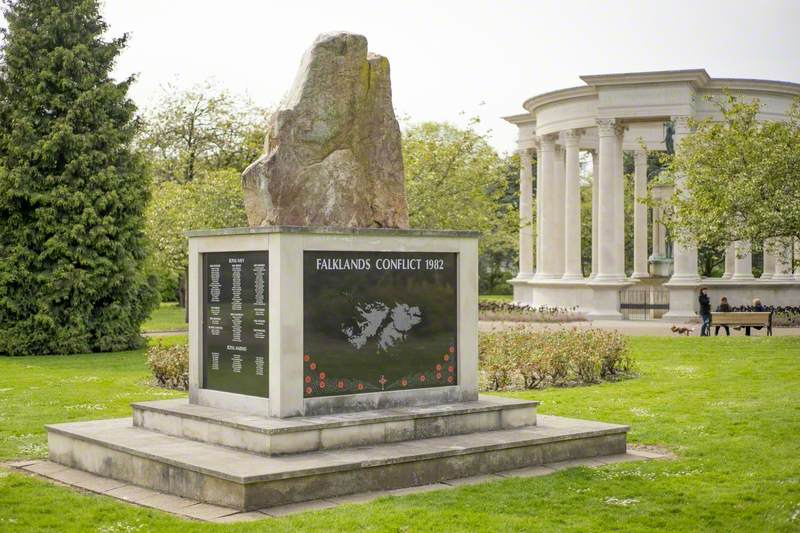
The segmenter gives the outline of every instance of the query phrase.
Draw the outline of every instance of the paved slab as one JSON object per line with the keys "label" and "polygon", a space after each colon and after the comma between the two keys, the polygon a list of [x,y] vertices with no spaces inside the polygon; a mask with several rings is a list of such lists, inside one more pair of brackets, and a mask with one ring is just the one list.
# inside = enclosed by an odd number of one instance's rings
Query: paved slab
{"label": "paved slab", "polygon": [[177,512],[179,514],[200,520],[208,521],[236,514],[242,514],[236,509],[213,505],[205,503],[195,503],[197,504],[182,508]]}
{"label": "paved slab", "polygon": [[500,472],[497,475],[501,477],[537,477],[554,473],[556,470],[547,466],[532,466],[508,471]]}
{"label": "paved slab", "polygon": [[102,493],[125,486],[127,483],[109,478],[98,476],[84,471],[68,468],[67,469],[55,471],[48,476],[63,483],[79,487],[93,492]]}
{"label": "paved slab", "polygon": [[473,476],[448,480],[442,483],[455,487],[472,485],[501,480],[504,478],[497,474],[489,474],[483,475]]}
{"label": "paved slab", "polygon": [[107,495],[119,499],[133,503],[139,503],[144,499],[149,498],[158,494],[157,492],[147,488],[134,485],[126,485],[122,487],[110,490],[105,494]]}
{"label": "paved slab", "polygon": [[259,520],[267,520],[273,518],[265,514],[255,511],[251,512],[237,512],[237,513],[208,520],[214,523],[230,523],[249,522]]}
{"label": "paved slab", "polygon": [[52,474],[59,471],[67,469],[69,467],[48,461],[40,461],[33,464],[23,467],[24,470],[49,477]]}
{"label": "paved slab", "polygon": [[439,483],[431,484],[409,487],[387,491],[387,495],[394,496],[403,496],[424,493],[439,490],[448,489],[452,488],[449,484]]}
{"label": "paved slab", "polygon": [[189,499],[167,494],[159,493],[157,492],[152,495],[144,498],[137,502],[138,504],[149,507],[176,514],[180,514],[183,509],[190,506],[198,504],[199,502]]}
{"label": "paved slab", "polygon": [[257,512],[273,517],[280,517],[305,512],[326,509],[336,507],[337,503],[327,500],[314,500],[305,502],[261,509]]}

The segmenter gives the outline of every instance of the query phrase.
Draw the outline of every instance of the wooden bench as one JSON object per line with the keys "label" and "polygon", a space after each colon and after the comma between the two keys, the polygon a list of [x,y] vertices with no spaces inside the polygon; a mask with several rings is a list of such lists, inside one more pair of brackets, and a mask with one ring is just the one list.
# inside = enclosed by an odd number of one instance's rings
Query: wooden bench
{"label": "wooden bench", "polygon": [[711,312],[711,326],[753,327],[756,326],[766,327],[768,336],[772,336],[772,312],[768,311],[760,312],[751,312]]}

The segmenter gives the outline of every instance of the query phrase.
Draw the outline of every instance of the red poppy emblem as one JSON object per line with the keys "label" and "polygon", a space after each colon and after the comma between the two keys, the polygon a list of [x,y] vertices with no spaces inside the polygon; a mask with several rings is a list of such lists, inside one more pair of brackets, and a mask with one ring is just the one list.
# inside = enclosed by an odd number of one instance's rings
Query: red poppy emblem
{"label": "red poppy emblem", "polygon": [[311,363],[309,366],[309,367],[311,370],[315,370],[317,366],[316,363]]}
{"label": "red poppy emblem", "polygon": [[303,357],[304,361],[307,362],[310,360],[310,356],[307,354],[306,353]]}
{"label": "red poppy emblem", "polygon": [[311,394],[312,392],[312,388],[310,387],[305,388],[306,394]]}
{"label": "red poppy emblem", "polygon": [[305,376],[304,381],[306,382],[304,383],[310,384],[312,380],[311,376]]}

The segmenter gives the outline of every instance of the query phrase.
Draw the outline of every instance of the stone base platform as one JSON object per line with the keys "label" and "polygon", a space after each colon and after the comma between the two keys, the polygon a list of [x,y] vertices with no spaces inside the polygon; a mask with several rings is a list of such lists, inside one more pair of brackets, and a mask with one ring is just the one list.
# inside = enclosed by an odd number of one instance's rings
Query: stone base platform
{"label": "stone base platform", "polygon": [[[47,427],[51,460],[64,466],[192,500],[245,511],[371,491],[392,490],[568,460],[625,453],[627,426],[553,417],[540,416],[536,425],[524,423],[523,407],[535,413],[535,404],[483,397],[480,401],[425,409],[425,413],[379,411],[365,418],[364,413],[288,420],[231,418],[225,422],[213,411],[190,411],[187,404],[137,404],[137,424],[130,418],[51,425]],[[228,432],[255,432],[265,444],[263,453],[222,445],[225,439],[211,439],[211,435]],[[298,442],[317,442],[313,451],[276,456],[271,439],[282,432],[303,436]],[[199,423],[200,432],[169,426],[168,421],[180,426],[189,419]],[[406,425],[405,440],[400,440],[390,427],[397,422]],[[345,429],[337,438],[324,437],[326,431]],[[168,419],[147,418],[157,412]],[[504,429],[504,422],[520,426]]]}
{"label": "stone base platform", "polygon": [[523,427],[536,424],[536,408],[540,402],[489,396],[483,396],[477,401],[423,407],[419,406],[304,417],[282,418],[253,416],[223,409],[190,404],[186,399],[133,403],[133,426],[187,439],[226,446],[266,455],[276,455],[363,446]]}

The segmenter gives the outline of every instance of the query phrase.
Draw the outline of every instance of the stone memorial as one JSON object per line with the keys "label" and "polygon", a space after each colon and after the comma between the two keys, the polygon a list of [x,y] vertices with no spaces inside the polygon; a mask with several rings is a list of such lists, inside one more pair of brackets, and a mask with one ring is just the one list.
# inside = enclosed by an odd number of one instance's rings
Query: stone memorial
{"label": "stone memorial", "polygon": [[133,417],[47,426],[51,461],[190,499],[242,510],[250,510],[359,492],[394,489],[572,459],[625,452],[627,426],[536,416],[537,402],[478,395],[478,236],[475,232],[408,229],[397,126],[391,107],[387,60],[367,55],[364,37],[340,33],[321,36],[305,57],[295,85],[271,124],[264,155],[243,173],[250,228],[189,231],[189,399],[135,403]]}

